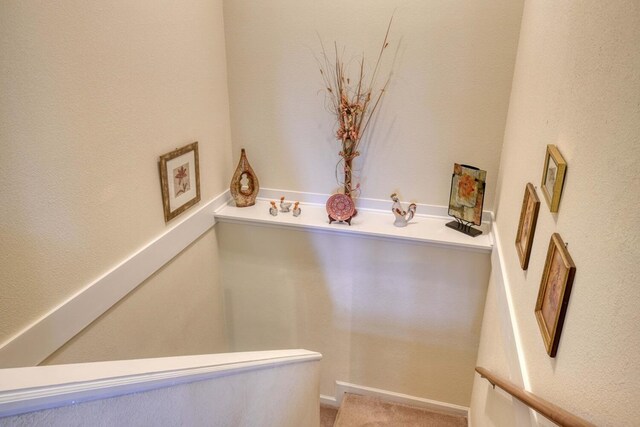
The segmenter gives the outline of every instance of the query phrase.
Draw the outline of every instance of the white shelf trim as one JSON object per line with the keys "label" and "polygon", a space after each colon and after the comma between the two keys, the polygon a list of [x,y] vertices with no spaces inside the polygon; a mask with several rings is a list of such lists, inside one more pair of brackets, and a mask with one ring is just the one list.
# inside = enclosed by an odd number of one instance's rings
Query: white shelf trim
{"label": "white shelf trim", "polygon": [[[384,206],[381,200],[371,199],[357,199],[358,215],[352,219],[351,226],[345,223],[329,223],[324,203],[329,196],[312,193],[283,192],[279,190],[262,189],[254,207],[237,208],[232,201],[216,210],[215,215],[216,221],[295,229],[314,232],[342,234],[368,238],[387,239],[490,253],[493,247],[493,236],[491,232],[491,220],[486,221],[479,227],[484,233],[474,238],[444,226],[453,218],[433,213],[446,213],[446,207],[418,205],[417,213],[407,227],[397,227],[393,225],[394,217],[391,212],[391,200],[385,203],[388,210],[370,208],[370,206]],[[289,213],[280,212],[274,217],[269,214],[270,201],[279,199],[278,195],[284,195],[288,201],[308,201],[300,205],[302,212],[298,218]],[[487,212],[485,217],[491,219],[491,213]],[[426,214],[421,212],[422,207],[426,210]],[[277,197],[262,197],[266,195]]]}
{"label": "white shelf trim", "polygon": [[[278,201],[282,195],[289,201],[298,201],[304,204],[320,205],[324,206],[330,195],[326,194],[294,191],[288,190],[265,188],[259,189],[259,198]],[[410,203],[416,203],[418,212],[424,216],[433,216],[452,219],[448,215],[448,208],[445,206],[425,204],[418,203],[413,200],[409,200],[401,203],[406,206]],[[359,209],[377,210],[379,211],[388,212],[392,203],[390,199],[357,198],[356,204]],[[492,213],[489,211],[483,211],[482,222],[492,222]]]}

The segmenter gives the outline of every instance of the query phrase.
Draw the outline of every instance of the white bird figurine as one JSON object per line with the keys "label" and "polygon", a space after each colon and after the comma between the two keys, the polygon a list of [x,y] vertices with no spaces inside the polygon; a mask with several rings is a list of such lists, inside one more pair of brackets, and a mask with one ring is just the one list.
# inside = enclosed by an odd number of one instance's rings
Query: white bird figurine
{"label": "white bird figurine", "polygon": [[276,202],[275,201],[271,201],[271,206],[269,210],[269,213],[273,216],[277,216],[278,214],[278,210],[276,206]]}
{"label": "white bird figurine", "polygon": [[301,212],[301,208],[299,207],[299,203],[297,200],[294,204],[292,211],[294,217],[295,217],[299,216]]}
{"label": "white bird figurine", "polygon": [[288,212],[290,211],[291,203],[289,202],[284,202],[285,198],[283,195],[280,199],[280,211],[283,212]]}
{"label": "white bird figurine", "polygon": [[417,206],[415,203],[411,203],[408,208],[408,212],[403,210],[396,193],[392,193],[390,197],[394,203],[391,210],[395,217],[394,225],[398,227],[405,227],[414,216],[417,208]]}

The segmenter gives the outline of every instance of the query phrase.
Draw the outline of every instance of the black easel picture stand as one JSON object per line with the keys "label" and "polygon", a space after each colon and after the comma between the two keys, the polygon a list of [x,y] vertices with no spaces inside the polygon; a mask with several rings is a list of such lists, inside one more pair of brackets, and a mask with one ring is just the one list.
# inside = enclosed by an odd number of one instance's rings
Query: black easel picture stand
{"label": "black easel picture stand", "polygon": [[453,229],[468,235],[472,237],[475,237],[482,234],[482,231],[471,226],[473,223],[464,221],[457,218],[454,219],[456,220],[446,223],[446,226]]}

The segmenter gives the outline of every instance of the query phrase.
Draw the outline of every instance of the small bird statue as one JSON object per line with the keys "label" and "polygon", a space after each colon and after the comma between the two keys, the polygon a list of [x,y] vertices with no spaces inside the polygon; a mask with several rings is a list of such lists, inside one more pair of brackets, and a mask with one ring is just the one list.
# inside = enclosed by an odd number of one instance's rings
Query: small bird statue
{"label": "small bird statue", "polygon": [[280,211],[283,212],[289,212],[292,203],[288,202],[284,202],[285,198],[283,195],[280,199]]}
{"label": "small bird statue", "polygon": [[278,210],[276,206],[276,202],[274,201],[272,201],[270,202],[271,206],[269,210],[269,213],[273,216],[277,216],[278,214]]}
{"label": "small bird statue", "polygon": [[408,212],[403,210],[402,206],[398,198],[396,193],[392,193],[390,197],[394,203],[391,210],[395,217],[394,225],[398,227],[405,227],[414,216],[417,208],[417,206],[415,203],[411,203],[408,208]]}
{"label": "small bird statue", "polygon": [[299,207],[299,203],[297,200],[294,204],[292,211],[294,217],[295,217],[299,216],[301,212],[301,208]]}

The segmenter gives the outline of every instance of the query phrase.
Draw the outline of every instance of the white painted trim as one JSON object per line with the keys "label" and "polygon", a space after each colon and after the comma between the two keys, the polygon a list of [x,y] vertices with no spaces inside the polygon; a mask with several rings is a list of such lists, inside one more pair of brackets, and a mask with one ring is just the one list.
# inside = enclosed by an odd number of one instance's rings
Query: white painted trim
{"label": "white painted trim", "polygon": [[351,393],[366,396],[377,397],[386,401],[391,402],[398,403],[459,416],[463,416],[468,418],[469,409],[468,407],[432,400],[394,392],[386,390],[357,385],[344,382],[336,381],[336,395],[335,399],[337,408],[341,405],[343,399],[344,393]]}
{"label": "white painted trim", "polygon": [[339,408],[339,405],[335,397],[328,396],[326,395],[320,394],[320,403],[323,405],[329,406],[335,408]]}
{"label": "white painted trim", "polygon": [[295,363],[316,362],[323,358],[319,353],[303,350],[279,350],[273,351],[217,354],[91,363],[8,369],[3,372],[3,378],[0,387],[0,417],[12,416],[28,412],[84,402],[204,380]]}
{"label": "white painted trim", "polygon": [[522,339],[520,335],[516,317],[510,283],[504,261],[504,252],[497,224],[495,222],[493,227],[494,239],[494,249],[492,253],[492,266],[496,283],[502,292],[498,292],[498,302],[499,306],[507,310],[501,314],[502,325],[506,327],[502,334],[509,362],[510,380],[528,390],[530,390],[530,385],[525,356],[523,350]]}
{"label": "white painted trim", "polygon": [[215,224],[214,211],[227,203],[230,197],[228,190],[192,212],[165,232],[105,274],[85,287],[15,335],[0,345],[0,367],[32,366],[40,363],[69,340],[110,308],[209,229]]}
{"label": "white painted trim", "polygon": [[[474,238],[446,227],[446,223],[451,221],[451,217],[427,215],[418,212],[405,228],[392,226],[394,218],[391,212],[391,202],[359,199],[358,215],[353,218],[350,225],[343,223],[329,224],[325,203],[327,196],[309,193],[286,192],[292,200],[312,200],[312,202],[301,202],[302,215],[295,217],[290,213],[279,213],[275,216],[269,215],[270,199],[259,197],[254,205],[249,207],[238,207],[232,202],[216,211],[216,221],[300,230],[307,232],[337,234],[377,239],[408,242],[461,250],[467,250],[488,253],[492,252],[493,240],[491,229],[491,212],[487,214],[488,221],[479,226],[483,234]],[[376,206],[377,201],[387,206],[382,210],[365,208],[361,205]],[[276,194],[284,194],[281,190],[267,190],[265,192],[278,192]],[[325,200],[321,203],[316,203],[319,199]]]}
{"label": "white painted trim", "polygon": [[[491,258],[492,269],[495,281],[497,303],[500,314],[501,333],[507,360],[509,373],[509,380],[527,390],[531,390],[528,370],[518,323],[515,313],[515,306],[511,290],[511,283],[509,279],[505,263],[505,257],[498,225],[494,221],[493,225],[494,241],[494,248]],[[515,414],[518,425],[538,425],[539,415],[535,410],[521,403],[517,399],[513,399],[515,407]]]}
{"label": "white painted trim", "polygon": [[[228,190],[187,215],[162,234],[93,282],[89,284],[25,328],[0,344],[0,367],[32,366],[40,363],[124,297],[208,230],[216,223],[214,213],[229,204],[231,198]],[[318,202],[323,206],[328,195],[269,189],[261,189],[261,195],[277,198],[282,195],[292,200],[300,200],[306,203]],[[452,245],[446,242],[440,246],[454,246],[460,249],[489,251],[494,240],[489,233],[487,242],[480,245],[473,241],[470,246],[462,242]],[[371,199],[358,199],[358,205],[373,212],[377,208],[390,209],[390,201]],[[419,210],[424,209],[425,213],[418,216],[431,220],[446,212],[446,208],[428,205],[419,205]],[[490,213],[484,212],[488,222],[484,226],[491,227]],[[344,232],[343,228],[324,230],[330,232]],[[389,236],[379,236],[374,232],[371,236],[375,238],[386,238]],[[410,236],[403,241],[408,242],[415,241]],[[357,232],[354,227],[346,232]],[[441,244],[434,240],[432,244]]]}

